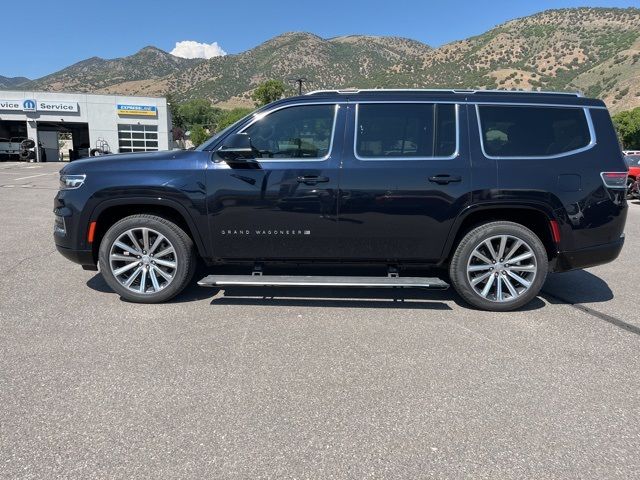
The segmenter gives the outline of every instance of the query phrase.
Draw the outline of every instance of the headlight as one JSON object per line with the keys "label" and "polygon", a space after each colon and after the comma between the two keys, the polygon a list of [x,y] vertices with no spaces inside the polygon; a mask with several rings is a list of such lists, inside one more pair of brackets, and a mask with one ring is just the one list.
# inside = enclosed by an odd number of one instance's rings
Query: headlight
{"label": "headlight", "polygon": [[60,190],[64,190],[77,189],[83,185],[87,175],[82,174],[80,175],[60,175]]}

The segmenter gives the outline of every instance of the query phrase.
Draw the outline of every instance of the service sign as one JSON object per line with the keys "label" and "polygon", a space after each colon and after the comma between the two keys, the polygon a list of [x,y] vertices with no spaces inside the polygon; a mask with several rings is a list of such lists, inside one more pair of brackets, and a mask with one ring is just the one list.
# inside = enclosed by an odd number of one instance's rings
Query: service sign
{"label": "service sign", "polygon": [[37,101],[37,110],[47,112],[78,112],[78,102],[69,102],[47,101]]}
{"label": "service sign", "polygon": [[73,113],[79,111],[77,102],[38,101],[31,99],[25,99],[23,100],[0,100],[0,111],[14,111],[33,112],[37,111],[46,112],[58,112],[62,113],[69,112]]}
{"label": "service sign", "polygon": [[22,111],[23,109],[22,105],[22,101],[18,100],[0,100],[0,110],[5,111]]}
{"label": "service sign", "polygon": [[146,116],[157,116],[157,107],[148,105],[139,105],[117,104],[117,111],[118,115],[123,115]]}

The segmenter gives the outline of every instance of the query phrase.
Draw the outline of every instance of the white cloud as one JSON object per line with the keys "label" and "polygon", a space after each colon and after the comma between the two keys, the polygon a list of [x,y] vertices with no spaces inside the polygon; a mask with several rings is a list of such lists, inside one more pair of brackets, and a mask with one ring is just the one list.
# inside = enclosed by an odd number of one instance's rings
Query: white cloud
{"label": "white cloud", "polygon": [[186,40],[184,41],[176,42],[175,48],[170,53],[175,56],[185,58],[203,58],[208,59],[214,57],[226,55],[226,52],[219,46],[217,42],[214,42],[210,44],[202,43],[190,40]]}

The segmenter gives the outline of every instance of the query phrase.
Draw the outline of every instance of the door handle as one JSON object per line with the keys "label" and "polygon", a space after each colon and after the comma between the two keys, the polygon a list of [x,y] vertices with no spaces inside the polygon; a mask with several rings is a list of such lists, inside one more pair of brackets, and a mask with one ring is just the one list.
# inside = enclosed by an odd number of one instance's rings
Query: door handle
{"label": "door handle", "polygon": [[324,183],[329,182],[330,179],[328,177],[320,176],[301,176],[297,177],[297,183],[303,183],[309,185],[314,185],[318,183]]}
{"label": "door handle", "polygon": [[428,178],[429,181],[441,185],[445,185],[450,183],[461,182],[462,179],[461,176],[444,174],[440,174],[438,175],[432,176]]}

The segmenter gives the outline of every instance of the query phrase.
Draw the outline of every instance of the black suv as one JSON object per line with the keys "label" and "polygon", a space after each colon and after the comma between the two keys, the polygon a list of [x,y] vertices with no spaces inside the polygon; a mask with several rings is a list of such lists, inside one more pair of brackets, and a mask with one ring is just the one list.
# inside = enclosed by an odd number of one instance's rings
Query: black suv
{"label": "black suv", "polygon": [[[271,103],[222,131],[193,151],[124,154],[74,162],[61,169],[61,188],[55,199],[55,242],[61,254],[91,270],[98,266],[108,284],[126,300],[150,303],[166,301],[186,288],[199,262],[207,266],[235,264],[247,269],[244,275],[210,275],[199,282],[203,285],[325,285],[387,287],[446,287],[449,280],[467,303],[482,309],[505,311],[524,305],[537,295],[548,274],[614,261],[623,246],[627,207],[625,197],[626,167],[608,111],[602,101],[564,93],[451,90],[352,90],[316,92]],[[276,264],[296,265],[298,273],[308,273],[306,266],[319,263],[329,265],[376,265],[389,268],[379,276],[289,276],[261,274]],[[433,278],[405,275],[415,266],[441,272]]]}

